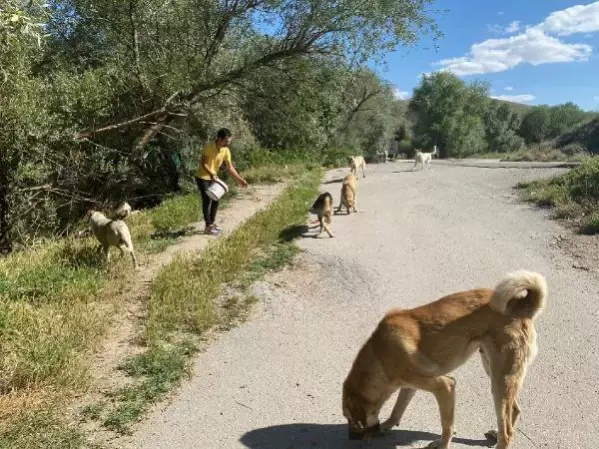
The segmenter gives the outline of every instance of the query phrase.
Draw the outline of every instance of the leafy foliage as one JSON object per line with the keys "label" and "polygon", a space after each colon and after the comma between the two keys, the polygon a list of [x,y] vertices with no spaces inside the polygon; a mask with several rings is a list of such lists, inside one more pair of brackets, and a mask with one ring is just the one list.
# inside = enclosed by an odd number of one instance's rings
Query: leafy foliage
{"label": "leafy foliage", "polygon": [[419,117],[415,127],[416,134],[419,139],[417,145],[430,148],[434,145],[438,146],[441,157],[459,157],[485,150],[485,130],[483,118],[487,107],[489,90],[488,85],[480,82],[475,82],[467,84],[450,72],[437,72],[430,75],[424,75],[419,86],[415,90],[409,106],[411,111]]}
{"label": "leafy foliage", "polygon": [[[3,1],[0,11],[0,87],[0,249],[10,252],[14,241],[27,244],[44,235],[69,233],[73,223],[89,205],[100,206],[126,199],[135,207],[153,205],[170,192],[177,191],[196,166],[198,149],[223,125],[232,129],[236,137],[234,152],[247,153],[258,146],[285,151],[298,148],[318,152],[343,144],[360,151],[385,144],[394,131],[397,110],[392,92],[374,73],[357,69],[360,65],[402,45],[413,45],[423,33],[440,34],[424,10],[431,0],[355,2],[254,0],[125,0],[117,3],[94,0]],[[349,93],[359,86],[368,85],[369,97],[356,109]]]}

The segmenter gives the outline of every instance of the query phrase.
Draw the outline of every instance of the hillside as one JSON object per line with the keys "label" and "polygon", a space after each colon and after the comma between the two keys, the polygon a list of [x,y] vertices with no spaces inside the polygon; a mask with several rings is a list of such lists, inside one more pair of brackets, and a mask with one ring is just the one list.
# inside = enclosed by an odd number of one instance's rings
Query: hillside
{"label": "hillside", "polygon": [[517,113],[520,117],[522,117],[533,108],[533,106],[525,104],[507,101],[504,100],[492,99],[492,103],[493,102],[500,105],[502,104],[506,104],[512,111]]}

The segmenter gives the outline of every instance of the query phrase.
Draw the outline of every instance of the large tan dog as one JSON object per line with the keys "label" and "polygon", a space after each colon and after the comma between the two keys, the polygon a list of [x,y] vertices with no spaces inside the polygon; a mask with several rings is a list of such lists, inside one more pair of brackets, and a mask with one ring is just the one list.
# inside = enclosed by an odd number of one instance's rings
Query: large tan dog
{"label": "large tan dog", "polygon": [[318,219],[320,226],[320,230],[316,236],[320,235],[324,229],[331,238],[334,237],[330,231],[328,225],[332,223],[333,205],[333,200],[332,196],[329,192],[321,193],[312,206],[309,212],[317,214]]}
{"label": "large tan dog", "polygon": [[351,172],[357,179],[357,174],[359,169],[361,168],[362,170],[363,178],[365,178],[365,168],[366,164],[364,158],[361,156],[352,156],[354,157],[349,157],[348,160]]}
{"label": "large tan dog", "polygon": [[339,213],[344,206],[347,210],[347,214],[350,214],[350,209],[353,209],[354,212],[357,212],[356,207],[356,203],[357,191],[356,193],[357,180],[353,174],[350,173],[345,176],[343,180],[340,199],[340,203],[337,209],[336,213]]}
{"label": "large tan dog", "polygon": [[[464,363],[478,349],[481,355],[485,369],[490,378],[497,419],[497,449],[507,449],[512,443],[520,409],[517,401],[528,367],[537,354],[536,335],[533,320],[544,307],[547,290],[545,278],[535,272],[519,271],[507,275],[494,289],[475,289],[446,296],[434,302],[409,310],[393,310],[386,315],[359,352],[343,385],[342,411],[348,422],[350,439],[359,439],[370,436],[380,430],[386,430],[398,425],[405,410],[417,390],[429,391],[435,395],[440,409],[442,429],[441,440],[431,443],[428,447],[445,449],[449,448],[453,433],[456,380],[446,375]],[[388,420],[379,425],[378,414],[384,403],[399,388],[397,401]]]}
{"label": "large tan dog", "polygon": [[111,220],[99,211],[90,210],[88,213],[91,225],[92,232],[100,243],[100,245],[108,261],[110,258],[109,250],[110,246],[116,246],[122,251],[120,253],[129,252],[132,258],[134,269],[138,269],[138,264],[133,246],[132,240],[128,226],[123,220]]}

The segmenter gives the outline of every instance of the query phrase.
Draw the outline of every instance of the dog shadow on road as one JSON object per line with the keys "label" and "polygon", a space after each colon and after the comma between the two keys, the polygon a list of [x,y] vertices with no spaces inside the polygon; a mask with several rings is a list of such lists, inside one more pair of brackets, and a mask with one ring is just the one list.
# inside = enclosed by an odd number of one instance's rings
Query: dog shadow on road
{"label": "dog shadow on road", "polygon": [[324,185],[339,183],[341,183],[343,182],[343,178],[337,178],[333,179],[323,182]]}
{"label": "dog shadow on road", "polygon": [[306,225],[293,225],[285,228],[279,233],[279,237],[280,241],[285,242],[289,242],[301,237],[302,238],[307,238],[312,236],[308,234],[310,227]]}
{"label": "dog shadow on road", "polygon": [[[441,437],[434,433],[406,430],[393,430],[382,436],[373,438],[369,441],[352,441],[348,439],[347,425],[319,424],[311,424],[294,423],[256,429],[246,433],[239,441],[249,449],[357,449],[361,448],[376,449],[395,449],[403,446],[424,448],[432,441],[436,440]],[[485,439],[477,440],[454,437],[452,441],[459,444],[475,447],[489,447],[489,442]],[[416,442],[418,446],[413,446]]]}

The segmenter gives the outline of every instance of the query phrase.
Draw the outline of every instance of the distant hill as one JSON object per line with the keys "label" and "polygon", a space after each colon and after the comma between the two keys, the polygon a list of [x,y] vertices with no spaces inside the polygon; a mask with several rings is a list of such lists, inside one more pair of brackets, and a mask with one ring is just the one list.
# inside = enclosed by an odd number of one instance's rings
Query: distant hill
{"label": "distant hill", "polygon": [[[526,104],[517,103],[503,100],[491,99],[492,102],[499,104],[506,104],[515,112],[521,117],[525,115],[529,111],[534,107]],[[409,103],[409,100],[399,100],[399,103],[407,107]]]}
{"label": "distant hill", "polygon": [[521,117],[522,117],[533,108],[533,106],[525,104],[495,99],[491,99],[491,101],[500,104],[505,104],[509,107]]}

